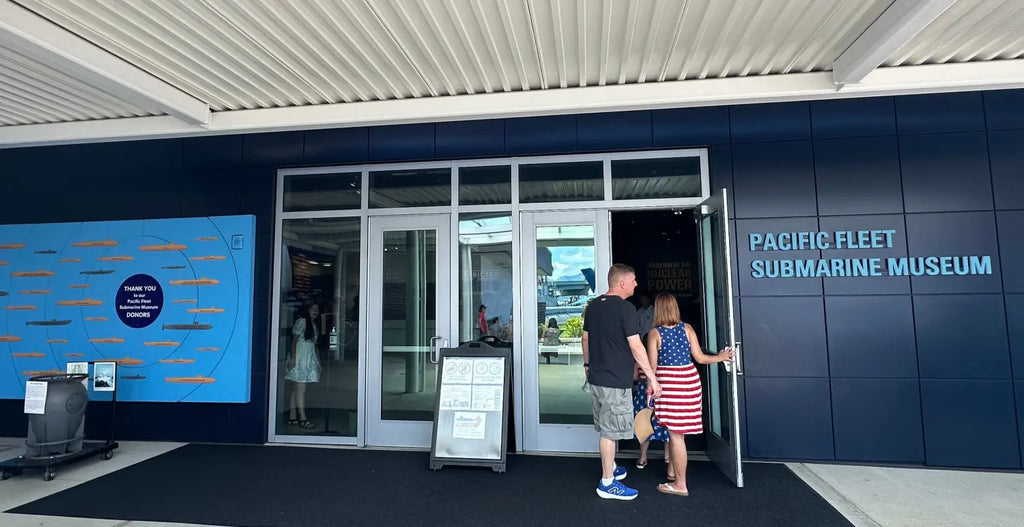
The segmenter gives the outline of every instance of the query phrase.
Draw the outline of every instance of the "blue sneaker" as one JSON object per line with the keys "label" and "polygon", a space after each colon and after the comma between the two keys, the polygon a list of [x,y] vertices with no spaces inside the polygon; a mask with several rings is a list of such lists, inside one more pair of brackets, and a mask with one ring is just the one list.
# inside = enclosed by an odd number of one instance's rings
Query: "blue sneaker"
{"label": "blue sneaker", "polygon": [[610,485],[606,486],[599,484],[596,490],[599,497],[606,499],[629,500],[635,499],[638,495],[638,490],[626,486],[618,481],[613,481]]}
{"label": "blue sneaker", "polygon": [[613,472],[614,479],[617,481],[620,481],[625,479],[627,475],[627,470],[622,466],[616,466]]}

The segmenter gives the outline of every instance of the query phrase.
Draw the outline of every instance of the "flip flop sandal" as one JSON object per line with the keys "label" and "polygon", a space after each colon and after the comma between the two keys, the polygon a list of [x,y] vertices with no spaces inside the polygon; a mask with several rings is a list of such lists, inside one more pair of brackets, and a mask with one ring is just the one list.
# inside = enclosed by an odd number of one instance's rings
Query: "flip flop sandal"
{"label": "flip flop sandal", "polygon": [[308,420],[301,420],[297,423],[299,427],[305,429],[309,430],[314,428],[315,426],[311,421],[307,419]]}
{"label": "flip flop sandal", "polygon": [[662,483],[657,486],[657,490],[662,493],[667,494],[679,496],[688,496],[688,492],[680,491],[676,489],[669,483]]}
{"label": "flip flop sandal", "polygon": [[639,461],[637,461],[636,466],[637,469],[644,469],[647,465],[647,463],[646,462],[642,463]]}

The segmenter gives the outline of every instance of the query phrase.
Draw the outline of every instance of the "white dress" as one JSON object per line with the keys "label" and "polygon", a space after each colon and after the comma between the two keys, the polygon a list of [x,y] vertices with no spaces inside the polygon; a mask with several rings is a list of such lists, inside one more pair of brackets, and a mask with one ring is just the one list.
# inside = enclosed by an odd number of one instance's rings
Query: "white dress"
{"label": "white dress", "polygon": [[295,351],[295,365],[286,373],[285,378],[290,381],[302,383],[315,383],[319,382],[321,368],[315,345],[318,333],[316,326],[313,326],[313,340],[304,339],[306,323],[305,318],[299,318],[295,323],[292,330],[293,338],[297,337],[298,341]]}

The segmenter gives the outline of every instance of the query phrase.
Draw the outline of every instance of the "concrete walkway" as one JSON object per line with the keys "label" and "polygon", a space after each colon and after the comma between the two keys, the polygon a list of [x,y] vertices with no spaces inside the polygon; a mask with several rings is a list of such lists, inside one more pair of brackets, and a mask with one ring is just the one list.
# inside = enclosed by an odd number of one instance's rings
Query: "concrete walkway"
{"label": "concrete walkway", "polygon": [[[789,467],[857,527],[1024,527],[1024,473],[1010,473],[793,463]],[[180,447],[181,443],[153,442],[122,442],[111,461],[105,461],[97,457],[60,468],[55,480],[46,483],[36,470],[0,483],[0,527],[66,527],[185,526],[189,524],[89,519],[11,514],[2,512]],[[0,460],[17,456],[23,439],[0,439]]]}

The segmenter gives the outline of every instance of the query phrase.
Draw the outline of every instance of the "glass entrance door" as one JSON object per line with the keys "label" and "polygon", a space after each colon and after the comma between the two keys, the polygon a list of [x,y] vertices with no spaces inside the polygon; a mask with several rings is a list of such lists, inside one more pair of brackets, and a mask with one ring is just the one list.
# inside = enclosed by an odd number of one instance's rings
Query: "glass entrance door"
{"label": "glass entrance door", "polygon": [[743,487],[738,402],[738,377],[742,372],[742,356],[736,336],[733,301],[732,270],[727,194],[725,188],[698,206],[695,213],[700,233],[702,254],[701,273],[705,318],[704,349],[712,353],[731,346],[735,351],[734,361],[709,364],[705,399],[709,414],[710,430],[707,434],[707,456],[739,487]]}
{"label": "glass entrance door", "polygon": [[369,263],[366,293],[368,298],[367,347],[366,445],[373,446],[429,448],[432,426],[438,350],[451,342],[451,313],[452,289],[450,285],[450,214],[421,214],[414,216],[371,217],[368,221]]}
{"label": "glass entrance door", "polygon": [[606,288],[606,277],[610,262],[608,222],[608,211],[579,211],[575,212],[523,212],[521,217],[522,269],[521,291],[523,324],[521,329],[523,380],[523,449],[529,451],[596,452],[598,447],[598,436],[593,427],[591,395],[580,390],[585,380],[581,345],[583,312],[587,302]]}

